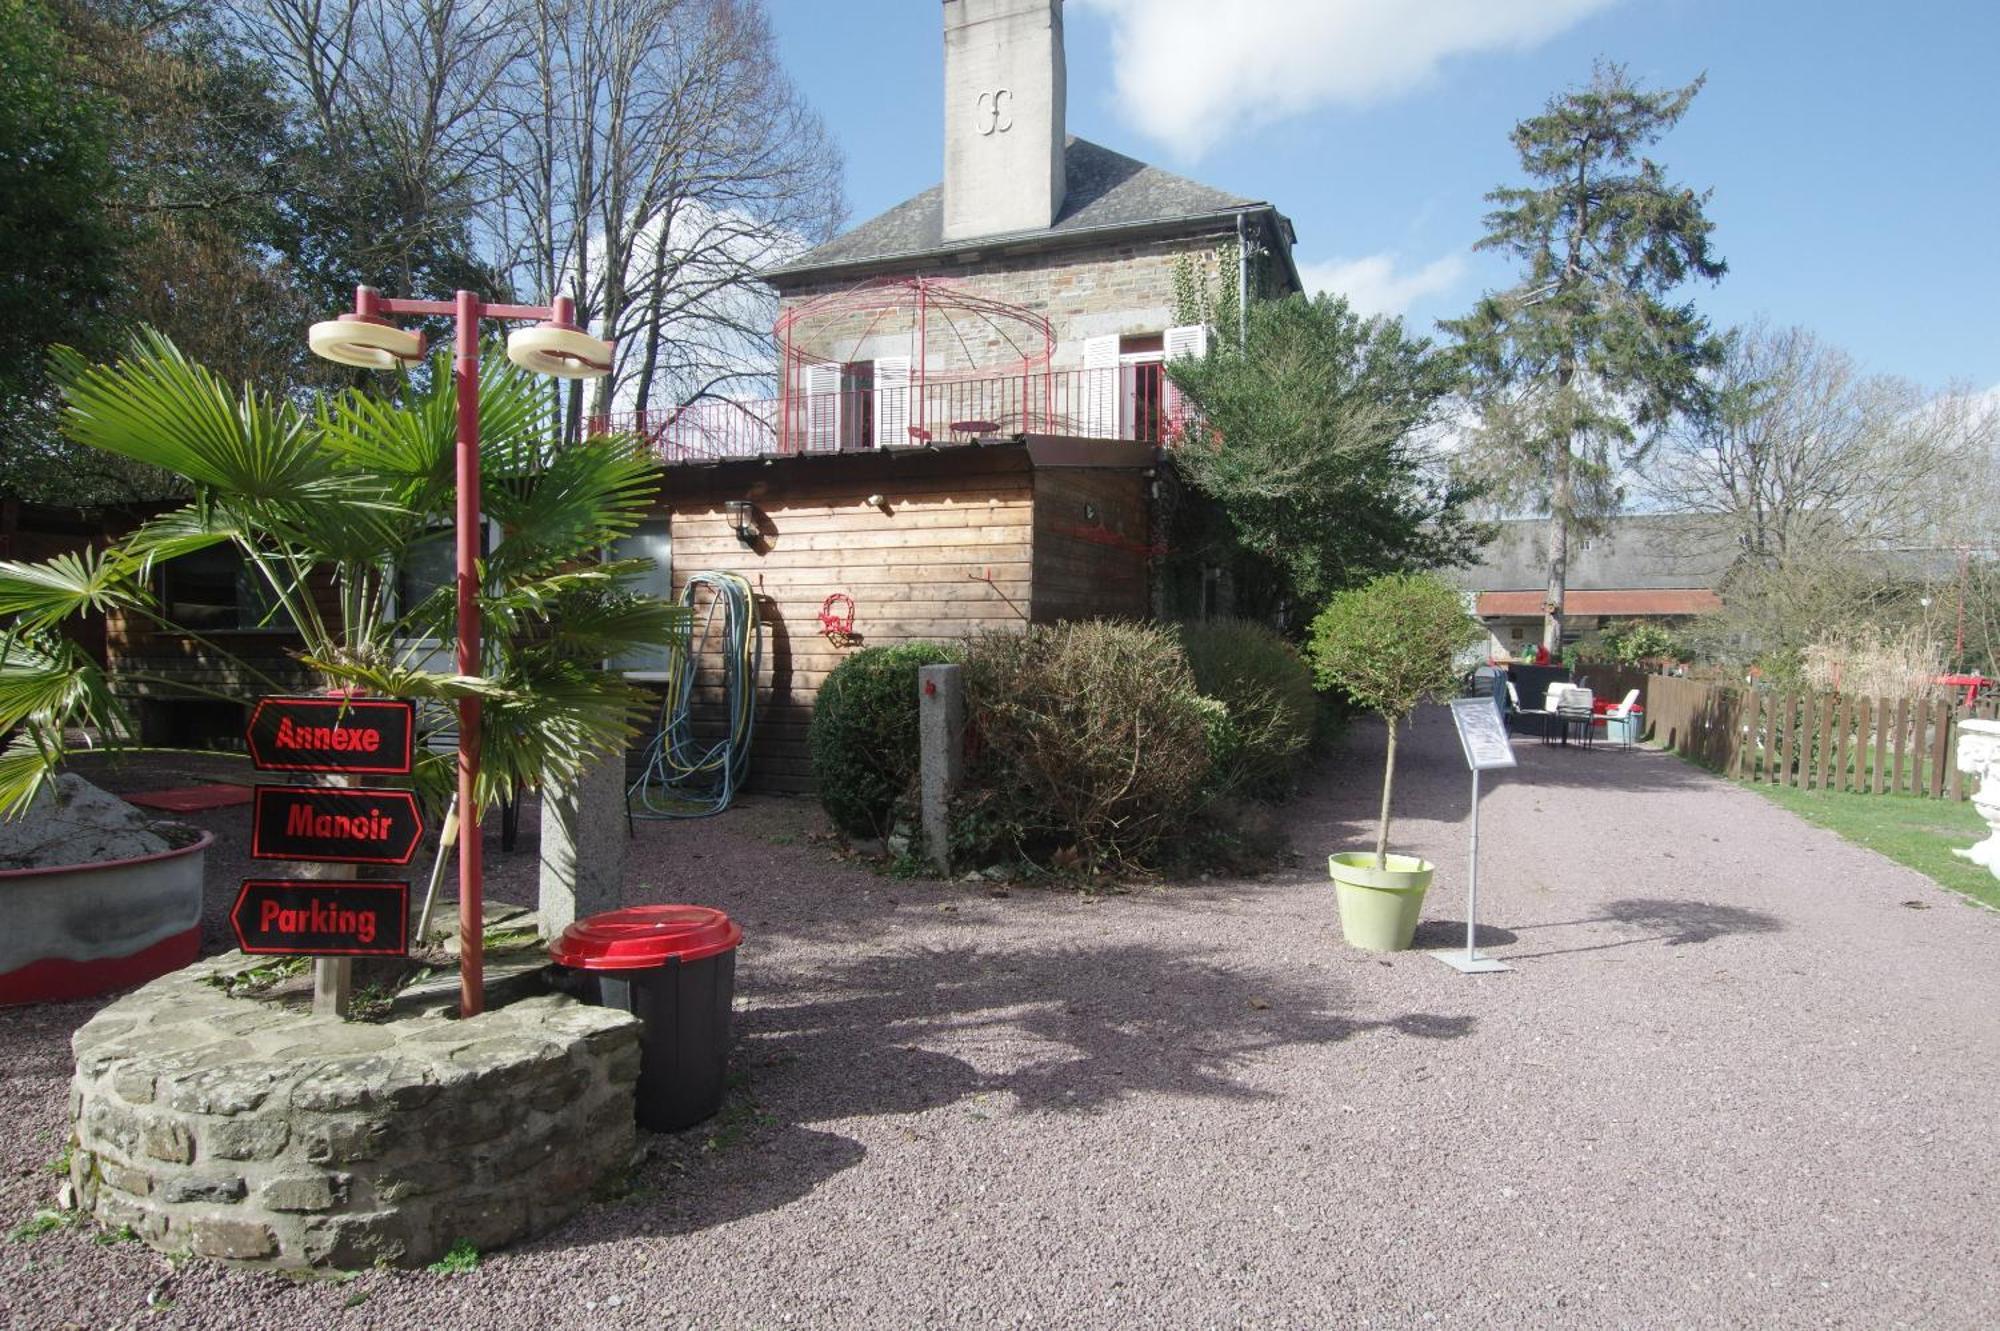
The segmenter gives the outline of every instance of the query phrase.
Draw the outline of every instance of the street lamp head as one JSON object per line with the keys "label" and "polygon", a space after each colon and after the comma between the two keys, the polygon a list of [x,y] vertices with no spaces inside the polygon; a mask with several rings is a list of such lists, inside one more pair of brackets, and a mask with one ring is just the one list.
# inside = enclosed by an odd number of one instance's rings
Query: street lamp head
{"label": "street lamp head", "polygon": [[336,319],[314,323],[309,331],[309,346],[315,354],[340,364],[367,369],[390,369],[422,360],[426,349],[423,334],[399,328],[378,319],[347,313]]}
{"label": "street lamp head", "polygon": [[507,355],[514,364],[533,372],[564,379],[595,379],[610,374],[613,363],[614,344],[590,336],[575,327],[556,322],[546,322],[510,333],[507,342]]}

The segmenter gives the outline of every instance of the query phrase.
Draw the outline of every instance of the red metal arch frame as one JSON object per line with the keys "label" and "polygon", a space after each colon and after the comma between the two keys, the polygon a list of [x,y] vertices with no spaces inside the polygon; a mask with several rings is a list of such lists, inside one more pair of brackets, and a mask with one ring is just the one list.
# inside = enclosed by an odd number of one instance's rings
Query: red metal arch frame
{"label": "red metal arch frame", "polygon": [[[1024,409],[1035,382],[1039,381],[1045,398],[1053,392],[1049,374],[1055,339],[1049,319],[1031,310],[934,277],[878,277],[817,297],[783,311],[773,327],[779,350],[779,438],[795,438],[793,415],[800,395],[794,387],[804,366],[828,363],[828,356],[803,352],[795,337],[807,327],[836,315],[868,315],[839,363],[857,360],[860,348],[880,333],[906,323],[911,371],[911,407],[909,429],[914,440],[927,440],[932,436],[924,415],[927,384],[1020,377]],[[933,323],[944,327],[966,352],[967,368],[959,373],[933,373],[927,361]],[[963,327],[974,324],[1018,354],[1014,361],[980,363],[967,343]],[[1044,418],[1053,413],[1052,400],[1042,404]]]}

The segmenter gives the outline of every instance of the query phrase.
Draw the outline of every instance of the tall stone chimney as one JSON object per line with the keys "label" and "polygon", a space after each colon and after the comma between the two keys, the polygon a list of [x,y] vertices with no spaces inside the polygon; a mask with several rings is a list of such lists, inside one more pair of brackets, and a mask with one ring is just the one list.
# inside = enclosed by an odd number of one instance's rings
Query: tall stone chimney
{"label": "tall stone chimney", "polygon": [[950,242],[1050,226],[1063,203],[1066,81],[1061,0],[943,0],[945,128],[943,199],[943,240]]}

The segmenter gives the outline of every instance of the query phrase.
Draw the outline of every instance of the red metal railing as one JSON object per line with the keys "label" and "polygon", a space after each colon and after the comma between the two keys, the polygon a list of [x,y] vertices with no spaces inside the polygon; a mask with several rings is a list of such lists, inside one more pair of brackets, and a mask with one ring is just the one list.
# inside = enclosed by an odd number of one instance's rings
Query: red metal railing
{"label": "red metal railing", "polygon": [[591,421],[594,432],[636,432],[668,463],[701,462],[969,442],[978,436],[1042,433],[1160,443],[1173,435],[1181,410],[1158,362],[1104,368],[1043,371],[981,379],[931,380],[924,383],[746,401],[709,399],[662,411],[612,413]]}

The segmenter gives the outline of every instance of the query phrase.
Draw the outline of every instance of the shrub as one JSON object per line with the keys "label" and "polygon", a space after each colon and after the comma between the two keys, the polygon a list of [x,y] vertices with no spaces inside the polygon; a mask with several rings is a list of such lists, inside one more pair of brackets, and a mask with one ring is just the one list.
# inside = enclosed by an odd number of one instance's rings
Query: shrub
{"label": "shrub", "polygon": [[1396,752],[1396,723],[1425,698],[1448,695],[1458,682],[1457,656],[1483,636],[1483,630],[1467,613],[1459,592],[1434,574],[1390,574],[1337,595],[1313,621],[1309,648],[1319,686],[1341,690],[1358,706],[1381,715],[1387,723],[1388,736],[1376,858],[1380,868],[1387,852]]}
{"label": "shrub", "polygon": [[1278,634],[1261,624],[1238,619],[1183,625],[1179,635],[1199,693],[1224,705],[1226,715],[1211,727],[1211,790],[1270,798],[1288,793],[1297,760],[1311,742],[1320,720],[1312,673],[1297,651]]}
{"label": "shrub", "polygon": [[1623,620],[1607,626],[1600,636],[1602,644],[1612,659],[1622,664],[1633,665],[1656,660],[1676,660],[1685,655],[1685,649],[1670,629],[1655,622],[1644,620]]}
{"label": "shrub", "polygon": [[1039,862],[1087,871],[1145,862],[1167,834],[1177,831],[1202,797],[1212,705],[1204,706],[1176,636],[1164,628],[1109,621],[1035,626],[1020,634],[992,633],[974,639],[965,655],[967,699],[979,746],[969,793],[958,810],[961,823],[976,828],[985,848],[1007,850]]}
{"label": "shrub", "polygon": [[828,676],[817,697],[808,732],[810,757],[822,804],[837,827],[852,836],[886,836],[893,824],[896,803],[905,796],[919,768],[917,678],[918,667],[957,660],[956,650],[939,644],[918,643],[861,649],[846,658]]}

